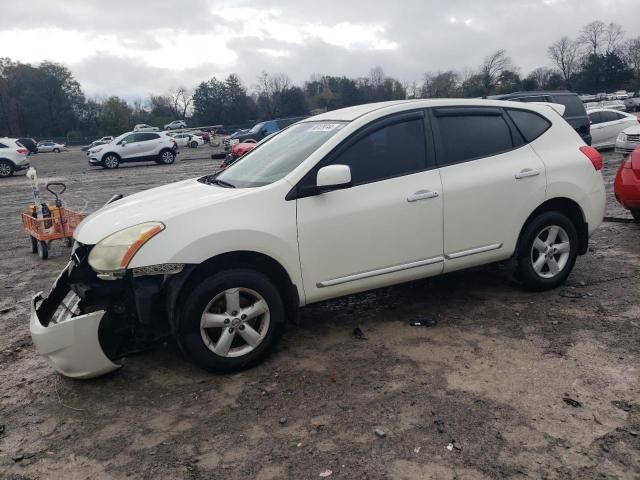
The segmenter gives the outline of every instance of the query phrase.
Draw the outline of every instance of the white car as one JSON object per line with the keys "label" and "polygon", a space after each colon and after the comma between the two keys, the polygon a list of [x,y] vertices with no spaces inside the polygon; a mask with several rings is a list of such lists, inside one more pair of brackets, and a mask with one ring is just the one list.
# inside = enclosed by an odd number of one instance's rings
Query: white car
{"label": "white car", "polygon": [[388,102],[350,107],[305,119],[274,135],[222,172],[151,189],[113,202],[85,219],[76,230],[73,256],[46,299],[40,293],[32,299],[31,332],[35,346],[61,374],[84,379],[118,369],[122,357],[145,346],[145,339],[175,336],[181,349],[200,366],[211,371],[235,371],[261,361],[275,345],[287,320],[302,306],[363,291],[514,258],[522,284],[533,289],[551,289],[565,282],[578,256],[587,252],[589,237],[603,220],[605,197],[600,153],[585,144],[560,114],[565,107],[493,100],[421,100]]}
{"label": "white car", "polygon": [[168,124],[164,125],[164,130],[169,130],[185,128],[188,126],[184,120],[174,120]]}
{"label": "white car", "polygon": [[629,98],[629,95],[627,91],[625,90],[619,90],[614,93],[615,98],[619,100],[625,100]]}
{"label": "white car", "polygon": [[0,138],[0,177],[10,177],[15,173],[29,168],[28,155],[30,151],[26,148],[15,139],[4,137],[6,138]]}
{"label": "white car", "polygon": [[133,131],[138,132],[158,132],[159,128],[158,127],[154,127],[146,124],[137,124],[136,126],[135,124]]}
{"label": "white car", "polygon": [[640,125],[636,125],[630,127],[626,129],[618,135],[615,144],[615,152],[627,155],[633,152],[636,148],[640,147]]}
{"label": "white car", "polygon": [[188,133],[178,133],[174,134],[169,134],[174,138],[176,142],[179,147],[187,147],[196,148],[201,145],[205,143],[202,137],[194,134]]}
{"label": "white car", "polygon": [[588,110],[588,114],[591,124],[592,146],[601,149],[614,147],[618,136],[621,132],[628,128],[639,124],[639,119],[634,115],[610,109],[599,108]]}
{"label": "white car", "polygon": [[174,163],[177,152],[177,146],[174,139],[161,132],[127,132],[114,139],[112,142],[89,149],[87,155],[91,166],[101,166],[106,169],[116,169],[121,163],[134,162],[154,161],[159,164],[169,165]]}
{"label": "white car", "polygon": [[48,152],[59,153],[65,151],[69,151],[66,145],[53,141],[49,140],[44,140],[37,143],[37,149],[38,153],[50,153]]}

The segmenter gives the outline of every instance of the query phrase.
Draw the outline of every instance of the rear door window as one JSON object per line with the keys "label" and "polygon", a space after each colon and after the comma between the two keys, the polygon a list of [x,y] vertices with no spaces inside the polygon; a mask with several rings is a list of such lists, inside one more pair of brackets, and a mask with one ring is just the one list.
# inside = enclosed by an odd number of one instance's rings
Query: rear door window
{"label": "rear door window", "polygon": [[595,125],[603,122],[601,112],[593,112],[588,115],[591,122],[591,124]]}
{"label": "rear door window", "polygon": [[565,106],[566,108],[564,115],[566,117],[577,117],[581,116],[585,117],[586,113],[584,105],[577,95],[557,95],[553,97],[553,102],[561,104]]}
{"label": "rear door window", "polygon": [[510,128],[499,109],[486,109],[486,114],[480,109],[475,108],[467,114],[463,108],[458,114],[454,109],[434,109],[441,143],[441,153],[438,159],[439,166],[443,166],[495,155],[505,152],[514,148],[514,143]]}
{"label": "rear door window", "polygon": [[550,128],[551,124],[548,120],[533,112],[523,110],[507,109],[508,114],[528,144],[539,137]]}
{"label": "rear door window", "polygon": [[606,111],[602,111],[601,113],[600,111],[602,122],[604,123],[609,122],[613,122],[617,121],[622,117],[617,114],[618,113]]}

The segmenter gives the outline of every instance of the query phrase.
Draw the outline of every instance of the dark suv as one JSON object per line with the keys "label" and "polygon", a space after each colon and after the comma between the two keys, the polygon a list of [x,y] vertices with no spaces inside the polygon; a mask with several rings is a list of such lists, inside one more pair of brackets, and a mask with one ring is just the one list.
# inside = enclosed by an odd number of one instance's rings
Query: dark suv
{"label": "dark suv", "polygon": [[233,143],[244,143],[245,142],[256,143],[260,141],[266,137],[295,123],[306,118],[306,116],[305,116],[276,119],[258,123],[247,132],[233,135],[232,137],[225,137],[223,140],[224,151],[229,152]]}
{"label": "dark suv", "polygon": [[566,107],[564,118],[580,135],[587,145],[591,145],[592,137],[590,133],[590,122],[583,103],[575,92],[563,91],[525,91],[493,96],[488,98],[494,99],[525,102],[540,102],[561,104]]}

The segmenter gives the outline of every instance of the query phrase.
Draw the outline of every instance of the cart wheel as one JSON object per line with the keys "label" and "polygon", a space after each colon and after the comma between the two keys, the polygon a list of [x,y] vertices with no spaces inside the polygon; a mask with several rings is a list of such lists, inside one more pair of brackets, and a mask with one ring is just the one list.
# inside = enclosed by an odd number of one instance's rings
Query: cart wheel
{"label": "cart wheel", "polygon": [[64,243],[65,247],[69,248],[72,247],[73,243],[73,238],[71,237],[65,237],[64,239]]}
{"label": "cart wheel", "polygon": [[42,260],[46,260],[48,257],[48,249],[47,242],[43,241],[38,241],[37,244],[37,252],[39,256]]}
{"label": "cart wheel", "polygon": [[31,236],[30,235],[31,247],[31,253],[38,253],[38,241],[35,237]]}

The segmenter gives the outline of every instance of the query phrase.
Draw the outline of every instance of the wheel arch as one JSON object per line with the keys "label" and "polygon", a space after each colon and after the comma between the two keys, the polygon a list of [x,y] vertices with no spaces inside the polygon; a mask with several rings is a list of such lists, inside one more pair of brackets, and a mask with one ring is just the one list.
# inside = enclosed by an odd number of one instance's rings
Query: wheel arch
{"label": "wheel arch", "polygon": [[6,161],[13,165],[14,169],[16,167],[16,163],[11,159],[6,157],[0,157],[0,161]]}
{"label": "wheel arch", "polygon": [[101,158],[101,161],[103,161],[106,156],[111,155],[115,155],[118,159],[120,162],[122,159],[122,157],[117,152],[113,151],[108,151],[103,154]]}
{"label": "wheel arch", "polygon": [[200,280],[214,272],[234,268],[246,268],[255,270],[265,275],[274,282],[281,293],[285,304],[288,320],[295,320],[300,303],[298,287],[294,284],[287,270],[276,260],[269,256],[258,252],[244,250],[224,253],[214,256],[197,265],[189,265],[179,274],[171,278],[167,287],[168,293],[166,300],[169,323],[172,333],[176,333],[180,324],[180,306],[188,294]]}
{"label": "wheel arch", "polygon": [[542,213],[556,211],[562,213],[568,217],[575,226],[578,236],[579,248],[578,252],[581,256],[586,253],[588,249],[588,239],[589,241],[588,227],[583,210],[577,202],[569,198],[563,197],[558,197],[547,200],[536,208],[528,217],[522,226],[518,237],[518,241],[516,245],[519,246],[523,232],[532,220]]}

